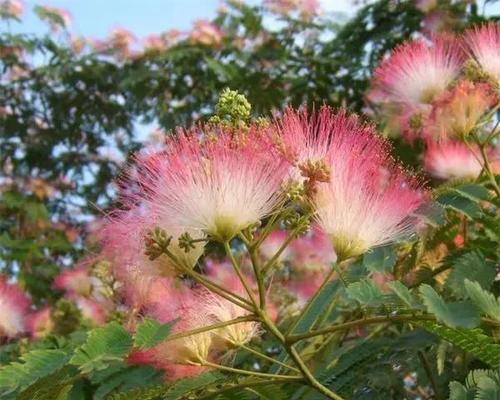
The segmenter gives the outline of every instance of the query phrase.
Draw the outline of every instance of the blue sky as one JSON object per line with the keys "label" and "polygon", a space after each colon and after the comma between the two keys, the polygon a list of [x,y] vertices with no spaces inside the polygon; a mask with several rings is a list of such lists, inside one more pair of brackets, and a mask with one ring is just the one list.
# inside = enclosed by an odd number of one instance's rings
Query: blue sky
{"label": "blue sky", "polygon": [[[212,19],[222,0],[24,0],[25,8],[22,24],[14,24],[9,28],[13,31],[20,32],[40,33],[47,31],[47,26],[38,20],[32,11],[33,6],[37,4],[48,5],[68,10],[73,15],[73,23],[71,29],[73,33],[96,38],[104,38],[115,27],[123,27],[132,31],[139,38],[171,29],[188,30],[195,19]],[[355,11],[354,0],[320,0],[323,8],[328,12],[337,12],[351,14]],[[489,13],[500,14],[500,1],[488,7]],[[262,0],[244,0],[250,4],[259,4]]]}
{"label": "blue sky", "polygon": [[[114,28],[118,26],[129,29],[140,38],[150,34],[157,33],[174,28],[181,30],[186,30],[190,28],[192,21],[199,19],[211,19],[216,15],[216,11],[222,0],[24,0],[25,10],[22,25],[15,24],[10,27],[14,31],[20,31],[38,33],[46,31],[46,25],[39,21],[32,11],[33,6],[37,4],[48,5],[68,10],[74,16],[71,31],[77,34],[99,38],[103,38]],[[354,9],[353,0],[322,0],[323,7],[329,11],[348,12]],[[262,0],[245,0],[250,4],[259,4]]]}

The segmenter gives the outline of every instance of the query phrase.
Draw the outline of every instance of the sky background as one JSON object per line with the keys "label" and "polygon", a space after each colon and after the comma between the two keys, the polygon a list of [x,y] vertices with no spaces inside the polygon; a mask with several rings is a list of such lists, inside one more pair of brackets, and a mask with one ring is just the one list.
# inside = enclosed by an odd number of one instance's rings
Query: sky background
{"label": "sky background", "polygon": [[[215,17],[217,8],[221,5],[222,0],[24,0],[25,10],[22,24],[12,24],[8,27],[1,25],[0,30],[8,29],[15,32],[43,33],[47,31],[47,25],[39,20],[32,11],[34,5],[41,4],[66,9],[72,16],[72,25],[70,30],[75,34],[95,38],[105,38],[113,28],[122,27],[131,31],[139,38],[143,38],[148,35],[162,32],[170,29],[189,30],[194,20],[199,19],[211,19]],[[323,10],[328,13],[339,13],[346,17],[355,13],[356,7],[353,0],[320,0]],[[487,7],[490,14],[500,14],[500,1]],[[244,0],[249,4],[260,4],[263,0]]]}
{"label": "sky background", "polygon": [[[122,27],[130,30],[139,38],[171,29],[188,30],[195,19],[212,19],[216,14],[217,8],[221,5],[221,0],[37,0],[24,0],[25,10],[23,17],[23,24],[13,24],[9,27],[12,31],[19,32],[41,33],[47,31],[47,26],[36,17],[32,11],[33,5],[49,5],[69,11],[73,17],[71,31],[77,34],[99,38],[106,37],[113,28]],[[326,12],[340,12],[352,15],[355,9],[352,0],[321,0],[322,6]],[[260,4],[262,0],[244,0],[249,4]]]}

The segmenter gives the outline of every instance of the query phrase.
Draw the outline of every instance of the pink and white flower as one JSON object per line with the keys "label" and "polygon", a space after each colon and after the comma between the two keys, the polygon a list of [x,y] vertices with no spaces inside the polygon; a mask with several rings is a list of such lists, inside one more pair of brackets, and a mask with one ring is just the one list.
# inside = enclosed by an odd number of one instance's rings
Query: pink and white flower
{"label": "pink and white flower", "polygon": [[374,71],[374,85],[382,95],[385,102],[399,103],[410,106],[417,107],[422,104],[430,104],[436,96],[444,92],[460,72],[463,60],[463,55],[460,45],[453,39],[446,37],[436,37],[431,43],[421,39],[407,42],[397,47],[387,59]]}
{"label": "pink and white flower", "polygon": [[500,85],[500,23],[492,23],[494,22],[470,30],[465,33],[465,41],[470,54],[484,72],[489,75],[494,82],[498,85]]}
{"label": "pink and white flower", "polygon": [[74,293],[83,296],[89,296],[92,291],[92,280],[87,267],[85,266],[79,266],[79,267],[62,271],[55,279],[53,284],[54,288],[70,293]]}
{"label": "pink and white flower", "polygon": [[437,98],[433,105],[431,114],[426,124],[426,133],[435,138],[456,137],[460,138],[465,136],[471,132],[477,125],[480,121],[482,116],[496,103],[498,102],[498,98],[493,93],[489,85],[482,83],[475,83],[468,81],[460,80],[454,88],[445,92]]}
{"label": "pink and white flower", "polygon": [[150,179],[145,179],[142,200],[150,213],[149,217],[159,227],[166,226],[172,228],[166,232],[175,236],[187,230],[196,239],[206,234],[213,238],[222,242],[228,241],[242,230],[258,222],[273,211],[281,202],[281,184],[289,165],[272,147],[259,128],[251,128],[247,131],[227,132],[222,130],[200,137],[180,131],[176,137],[169,140],[165,154],[158,155],[155,162],[150,162],[148,166]]}
{"label": "pink and white flower", "polygon": [[47,336],[54,328],[54,322],[51,317],[51,307],[47,306],[29,315],[27,322],[28,330],[31,336],[35,339],[41,339]]}
{"label": "pink and white flower", "polygon": [[[324,154],[324,160],[330,171],[329,181],[319,183],[311,201],[318,223],[331,239],[335,250],[340,259],[361,254],[373,247],[382,245],[398,240],[414,231],[416,219],[415,213],[426,201],[426,193],[415,179],[408,176],[402,168],[391,160],[387,143],[376,133],[373,127],[362,123],[354,116],[350,116],[344,111],[334,113],[328,107],[323,107],[320,113],[309,118],[305,112],[300,118],[301,124],[292,132],[287,129],[283,129],[284,136],[290,135],[292,145],[302,143],[302,147],[311,147],[310,154]],[[285,119],[290,118],[290,114],[286,114]]]}
{"label": "pink and white flower", "polygon": [[0,337],[14,338],[25,332],[27,329],[27,320],[31,305],[31,302],[27,295],[15,284],[9,284],[5,277],[0,276]]}
{"label": "pink and white flower", "polygon": [[475,148],[474,153],[462,142],[450,140],[444,140],[440,141],[428,140],[423,160],[424,169],[432,176],[439,179],[453,179],[476,178],[480,174],[482,167],[480,160],[479,149]]}
{"label": "pink and white flower", "polygon": [[194,22],[193,29],[190,35],[191,42],[202,44],[208,46],[214,46],[220,45],[223,39],[225,34],[220,27],[209,21],[203,20],[199,20]]}
{"label": "pink and white flower", "polygon": [[22,1],[18,0],[2,0],[0,3],[0,17],[5,18],[14,18],[19,19],[23,13],[24,5]]}

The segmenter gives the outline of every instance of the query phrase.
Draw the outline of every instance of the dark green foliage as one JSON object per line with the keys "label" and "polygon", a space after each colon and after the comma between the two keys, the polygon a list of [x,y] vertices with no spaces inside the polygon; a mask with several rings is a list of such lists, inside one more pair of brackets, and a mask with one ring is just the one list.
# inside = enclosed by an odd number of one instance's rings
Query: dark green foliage
{"label": "dark green foliage", "polygon": [[75,350],[75,353],[69,363],[76,366],[84,373],[94,370],[100,370],[108,367],[109,363],[113,361],[119,361],[123,360],[130,350],[132,345],[132,339],[124,327],[115,322],[112,322],[102,327],[99,327],[89,331],[86,342]]}
{"label": "dark green foliage", "polygon": [[155,320],[149,318],[145,318],[137,327],[134,338],[134,346],[143,349],[151,348],[160,343],[168,336],[174,323],[162,324]]}
{"label": "dark green foliage", "polygon": [[455,329],[431,322],[418,322],[417,324],[429,331],[446,340],[456,346],[473,355],[489,365],[496,368],[500,366],[500,344],[496,343],[492,337],[486,335],[482,330],[478,328],[471,330],[459,329]]}

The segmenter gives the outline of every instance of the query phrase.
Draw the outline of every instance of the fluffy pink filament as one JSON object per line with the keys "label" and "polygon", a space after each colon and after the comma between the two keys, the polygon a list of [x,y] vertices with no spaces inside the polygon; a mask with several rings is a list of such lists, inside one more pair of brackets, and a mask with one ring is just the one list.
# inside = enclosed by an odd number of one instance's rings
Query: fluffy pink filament
{"label": "fluffy pink filament", "polygon": [[397,47],[392,53],[375,71],[373,84],[380,92],[385,102],[400,103],[405,105],[414,106],[431,103],[434,98],[445,90],[448,86],[458,75],[462,66],[463,56],[460,45],[455,40],[445,37],[437,37],[430,43],[422,39],[404,43]]}
{"label": "fluffy pink filament", "polygon": [[475,148],[474,153],[463,143],[458,141],[446,140],[440,141],[428,140],[423,160],[424,169],[432,176],[439,179],[470,178],[475,178],[480,174],[482,167],[480,161],[479,149]]}
{"label": "fluffy pink filament", "polygon": [[[313,196],[311,201],[319,224],[332,240],[337,255],[342,258],[361,254],[372,247],[387,244],[405,236],[414,230],[415,222],[414,214],[426,200],[426,194],[416,180],[408,176],[402,168],[391,160],[386,142],[378,135],[372,127],[361,123],[356,117],[350,116],[344,111],[336,113],[324,106],[320,113],[309,118],[305,112],[298,115],[287,113],[282,124],[285,139],[302,154],[324,154],[324,159],[330,171],[330,182],[318,184],[317,191]],[[300,121],[299,125],[295,124],[293,130],[287,129],[290,125],[286,120],[291,118]]]}
{"label": "fluffy pink filament", "polygon": [[484,72],[485,72],[495,81],[497,85],[500,85],[500,23],[495,23],[493,22],[477,28],[472,29],[466,32],[465,37],[465,41],[469,52]]}
{"label": "fluffy pink filament", "polygon": [[45,337],[51,332],[54,327],[54,323],[51,317],[51,307],[47,306],[29,315],[27,322],[27,326],[31,336],[35,339],[40,339]]}
{"label": "fluffy pink filament", "polygon": [[468,81],[460,80],[455,87],[439,96],[434,103],[432,111],[426,125],[426,133],[433,137],[437,138],[456,137],[460,138],[470,133],[480,121],[481,118],[498,100],[489,85],[482,83],[475,83]]}
{"label": "fluffy pink filament", "polygon": [[171,138],[167,144],[166,154],[157,156],[156,162],[150,162],[148,166],[150,179],[145,179],[142,200],[159,226],[165,225],[174,228],[173,235],[186,231],[197,237],[207,234],[220,241],[225,241],[230,239],[243,229],[258,222],[274,210],[279,204],[282,198],[280,192],[282,180],[288,168],[286,161],[276,153],[258,128],[252,128],[247,132],[228,132],[219,130],[202,138],[180,131],[175,138]]}
{"label": "fluffy pink filament", "polygon": [[13,338],[25,332],[27,328],[26,324],[29,311],[31,306],[31,302],[27,295],[15,284],[9,284],[4,276],[0,276],[0,337]]}
{"label": "fluffy pink filament", "polygon": [[92,290],[92,283],[87,266],[81,266],[76,268],[62,271],[55,279],[53,284],[54,288],[65,291],[70,293],[74,293],[80,295],[87,296],[91,294]]}

